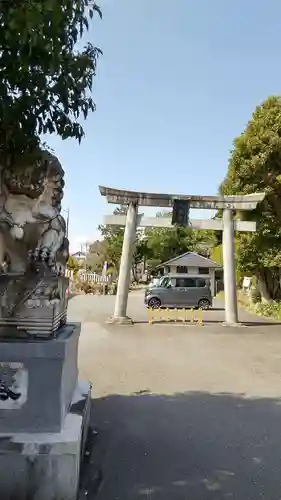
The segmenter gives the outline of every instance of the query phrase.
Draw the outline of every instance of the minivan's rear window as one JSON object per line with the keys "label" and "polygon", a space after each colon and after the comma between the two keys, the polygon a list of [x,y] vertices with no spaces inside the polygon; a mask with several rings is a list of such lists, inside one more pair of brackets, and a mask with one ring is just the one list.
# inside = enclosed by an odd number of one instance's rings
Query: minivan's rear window
{"label": "minivan's rear window", "polygon": [[198,278],[197,281],[197,286],[201,288],[202,286],[202,288],[206,286],[206,281],[203,279]]}

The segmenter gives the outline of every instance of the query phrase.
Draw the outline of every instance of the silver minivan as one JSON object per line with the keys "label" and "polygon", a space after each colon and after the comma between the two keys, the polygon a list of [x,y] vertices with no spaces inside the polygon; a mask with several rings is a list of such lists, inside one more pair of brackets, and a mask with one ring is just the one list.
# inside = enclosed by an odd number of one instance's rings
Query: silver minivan
{"label": "silver minivan", "polygon": [[203,309],[209,309],[212,305],[212,296],[210,282],[210,278],[203,275],[173,274],[168,274],[170,275],[163,276],[157,286],[152,288],[147,288],[145,292],[145,305],[152,308],[168,307],[185,308],[197,307]]}

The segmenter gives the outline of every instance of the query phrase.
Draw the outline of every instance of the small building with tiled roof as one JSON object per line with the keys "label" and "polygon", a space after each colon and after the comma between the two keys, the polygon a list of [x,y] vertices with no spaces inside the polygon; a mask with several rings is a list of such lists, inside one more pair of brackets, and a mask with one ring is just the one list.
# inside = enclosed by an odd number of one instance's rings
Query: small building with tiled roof
{"label": "small building with tiled roof", "polygon": [[222,268],[219,264],[210,259],[203,256],[195,252],[186,252],[163,263],[156,267],[159,269],[163,269],[164,274],[172,273],[196,275],[202,275],[209,276],[211,284],[212,294],[215,295],[215,270]]}

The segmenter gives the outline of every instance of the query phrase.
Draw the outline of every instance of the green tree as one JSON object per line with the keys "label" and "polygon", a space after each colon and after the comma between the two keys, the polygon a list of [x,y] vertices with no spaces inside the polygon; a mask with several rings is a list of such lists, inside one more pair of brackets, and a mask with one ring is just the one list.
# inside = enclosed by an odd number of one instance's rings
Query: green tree
{"label": "green tree", "polygon": [[144,235],[143,231],[137,231],[136,240],[135,250],[133,255],[133,259],[132,270],[135,281],[138,281],[139,277],[140,277],[138,271],[142,265],[141,271],[143,272],[146,268],[150,257],[152,257],[152,252],[149,246],[147,238]]}
{"label": "green tree", "polygon": [[101,14],[99,7],[92,0],[0,0],[0,121],[0,168],[13,168],[22,164],[30,164],[30,160],[39,152],[40,134],[55,133],[64,139],[74,137],[80,141],[84,133],[80,118],[87,118],[88,113],[96,109],[90,93],[96,70],[96,62],[101,51],[88,42],[83,48],[78,49],[77,43],[83,35],[95,13]]}
{"label": "green tree", "polygon": [[258,206],[255,211],[238,214],[248,220],[255,220],[257,224],[257,233],[241,233],[237,235],[237,265],[242,272],[256,275],[263,301],[267,302],[281,298],[280,278],[281,256],[281,101],[280,97],[274,96],[269,98],[261,105],[257,107],[243,133],[236,139],[231,153],[227,175],[220,188],[221,194],[249,194],[255,192],[266,192],[266,200]]}
{"label": "green tree", "polygon": [[[137,274],[137,267],[142,263],[148,266],[150,270],[154,270],[158,265],[182,253],[189,251],[197,251],[204,255],[208,256],[215,243],[215,236],[213,231],[199,231],[193,230],[188,227],[174,226],[170,228],[147,228],[143,231],[139,230],[137,232],[135,249],[133,259],[133,265],[132,270],[135,278]],[[118,272],[122,251],[123,240],[124,232],[124,226],[100,226],[99,228],[104,238],[105,248],[105,258]],[[123,206],[114,210],[114,214],[126,214],[127,208]],[[170,217],[172,213],[166,212],[161,212],[156,215],[159,217]]]}
{"label": "green tree", "polygon": [[70,255],[68,259],[67,266],[68,269],[74,271],[72,272],[77,273],[80,268],[79,262]]}
{"label": "green tree", "polygon": [[214,246],[213,250],[212,248],[211,259],[213,260],[222,266],[223,266],[223,251],[221,243],[220,245]]}
{"label": "green tree", "polygon": [[[108,260],[108,266],[113,267],[116,272],[118,272],[121,258],[124,234],[124,226],[109,225],[105,226],[102,225],[98,227],[104,239],[103,241],[104,245],[104,260]],[[136,235],[135,248],[133,256],[132,271],[136,280],[138,278],[137,274],[138,266],[143,262],[145,263],[150,253],[146,239],[143,238],[143,231],[138,230]],[[116,208],[113,212],[114,215],[127,215],[127,206],[122,205]]]}
{"label": "green tree", "polygon": [[[211,249],[215,243],[214,233],[211,231],[200,231],[194,230],[188,227],[176,226],[169,228],[148,228],[144,231],[148,242],[148,247],[150,250],[149,263],[152,268],[183,253],[190,251],[194,251],[199,252],[203,255],[209,255]],[[166,212],[161,212],[156,215],[159,217],[170,217],[172,213]]]}
{"label": "green tree", "polygon": [[105,242],[103,241],[96,240],[90,244],[88,253],[87,254],[87,265],[90,270],[90,267],[92,271],[97,273],[101,273],[103,268],[104,262],[106,260],[105,255]]}
{"label": "green tree", "polygon": [[[108,266],[114,268],[118,273],[122,251],[124,232],[124,226],[110,225],[105,226],[101,224],[98,229],[101,233],[104,239],[104,260],[107,260]],[[126,215],[127,211],[127,207],[122,205],[113,210],[113,215]]]}

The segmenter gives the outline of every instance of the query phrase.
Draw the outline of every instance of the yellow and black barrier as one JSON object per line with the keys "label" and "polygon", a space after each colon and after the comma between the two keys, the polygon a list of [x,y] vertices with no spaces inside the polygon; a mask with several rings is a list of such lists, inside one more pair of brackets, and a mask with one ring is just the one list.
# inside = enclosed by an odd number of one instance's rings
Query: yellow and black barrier
{"label": "yellow and black barrier", "polygon": [[164,309],[159,309],[147,308],[148,316],[148,323],[151,324],[158,322],[180,322],[185,323],[189,322],[191,324],[196,324],[203,327],[203,313],[202,309],[172,309],[168,308]]}

